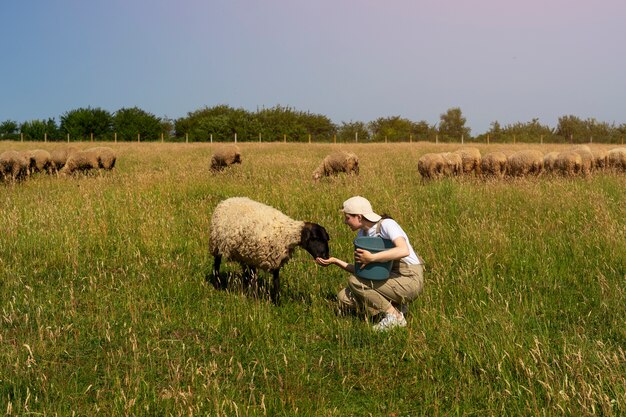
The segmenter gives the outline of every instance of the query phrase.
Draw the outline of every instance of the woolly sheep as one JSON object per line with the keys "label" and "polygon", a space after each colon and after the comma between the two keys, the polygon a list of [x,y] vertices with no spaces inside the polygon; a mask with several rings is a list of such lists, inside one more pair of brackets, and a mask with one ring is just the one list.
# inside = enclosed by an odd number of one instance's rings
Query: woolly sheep
{"label": "woolly sheep", "polygon": [[602,170],[608,167],[608,152],[604,150],[598,149],[593,151],[592,150],[593,157],[593,161],[594,169]]}
{"label": "woolly sheep", "polygon": [[481,174],[484,176],[498,177],[500,178],[504,176],[507,170],[507,157],[505,153],[496,151],[485,154],[481,159]]}
{"label": "woolly sheep", "polygon": [[571,176],[579,174],[582,170],[583,161],[581,155],[573,150],[565,151],[559,153],[555,162],[555,169],[559,171],[561,174]]}
{"label": "woolly sheep", "polygon": [[326,156],[312,174],[314,180],[318,180],[323,177],[336,175],[342,172],[352,175],[359,175],[359,161],[357,156],[353,153],[345,151],[336,151]]}
{"label": "woolly sheep", "polygon": [[619,170],[626,171],[626,148],[622,147],[619,148],[615,148],[608,151],[608,155],[609,167]]}
{"label": "woolly sheep", "polygon": [[68,175],[77,172],[86,172],[99,167],[98,157],[97,152],[93,151],[83,150],[72,153],[68,158],[63,168],[61,169],[60,174],[64,175]]}
{"label": "woolly sheep", "polygon": [[481,156],[480,151],[476,148],[468,147],[459,149],[454,152],[461,156],[462,160],[462,169],[464,174],[469,174],[471,173],[480,174],[481,164]]}
{"label": "woolly sheep", "polygon": [[68,147],[61,149],[56,149],[51,152],[51,167],[53,172],[58,172],[64,167],[67,160],[69,156],[73,153],[78,151],[78,149],[74,147]]}
{"label": "woolly sheep", "polygon": [[227,167],[233,164],[238,164],[242,163],[242,157],[240,148],[236,145],[225,145],[220,147],[216,150],[212,156],[210,164],[210,170],[214,172],[222,171]]}
{"label": "woolly sheep", "polygon": [[31,174],[39,172],[43,172],[50,173],[52,169],[52,165],[51,156],[49,152],[45,150],[39,149],[35,149],[37,150],[25,151],[21,154],[28,160],[29,170]]}
{"label": "woolly sheep", "polygon": [[552,151],[554,152],[549,152],[544,155],[544,171],[550,171],[550,172],[555,170],[555,164],[557,159],[560,152],[556,151]]}
{"label": "woolly sheep", "polygon": [[512,154],[507,158],[508,172],[511,176],[516,177],[524,176],[529,174],[538,175],[542,172],[543,166],[543,160],[544,158],[543,153],[537,150],[522,150]]}
{"label": "woolly sheep", "polygon": [[211,281],[215,288],[226,288],[228,284],[227,279],[219,276],[220,264],[223,257],[241,263],[244,272],[243,279],[246,284],[255,277],[257,267],[273,274],[273,283],[270,293],[273,303],[278,304],[280,283],[279,274],[280,269],[291,257],[296,246],[301,246],[314,257],[329,258],[329,235],[323,227],[315,223],[294,220],[276,209],[245,197],[234,197],[222,201],[216,207],[211,218],[209,250],[214,257],[214,261]]}
{"label": "woolly sheep", "polygon": [[29,173],[29,160],[20,152],[10,150],[0,153],[0,179],[6,181],[22,181]]}
{"label": "woolly sheep", "polygon": [[419,158],[418,163],[418,170],[423,180],[426,179],[435,179],[440,177],[444,175],[445,170],[446,162],[442,155],[438,153],[426,153]]}
{"label": "woolly sheep", "polygon": [[441,153],[440,155],[442,156],[445,162],[444,167],[443,174],[447,176],[457,176],[462,174],[463,172],[462,166],[463,162],[461,156],[456,153]]}
{"label": "woolly sheep", "polygon": [[594,166],[593,162],[594,158],[588,146],[584,145],[580,145],[573,148],[573,151],[577,153],[581,156],[582,162],[582,173],[586,175],[590,174]]}
{"label": "woolly sheep", "polygon": [[97,156],[98,164],[98,168],[107,170],[111,170],[115,167],[116,159],[116,155],[112,148],[106,147],[94,147],[86,150],[87,151],[95,152]]}

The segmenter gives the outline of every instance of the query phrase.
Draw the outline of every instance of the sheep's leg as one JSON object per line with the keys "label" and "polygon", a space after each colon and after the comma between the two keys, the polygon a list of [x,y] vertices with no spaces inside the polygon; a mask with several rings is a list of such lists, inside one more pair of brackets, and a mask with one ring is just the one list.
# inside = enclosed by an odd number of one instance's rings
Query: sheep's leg
{"label": "sheep's leg", "polygon": [[280,287],[279,269],[275,269],[271,271],[272,273],[273,279],[273,283],[272,287],[270,291],[270,295],[272,302],[276,305],[279,303]]}
{"label": "sheep's leg", "polygon": [[252,283],[253,291],[256,293],[258,285],[257,278],[258,276],[256,267],[249,265],[242,265],[243,269],[243,282],[244,288],[248,289]]}
{"label": "sheep's leg", "polygon": [[211,278],[211,282],[216,289],[226,289],[228,284],[228,276],[220,277],[219,273],[222,256],[220,255],[215,255],[214,258],[213,270]]}

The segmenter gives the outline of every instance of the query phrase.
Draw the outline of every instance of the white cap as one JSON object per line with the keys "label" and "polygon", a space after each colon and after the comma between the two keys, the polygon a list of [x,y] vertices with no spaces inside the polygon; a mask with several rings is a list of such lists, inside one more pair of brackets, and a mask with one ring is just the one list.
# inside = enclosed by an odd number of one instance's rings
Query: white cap
{"label": "white cap", "polygon": [[359,196],[355,196],[348,199],[349,200],[344,201],[342,211],[345,213],[354,215],[358,214],[362,215],[368,220],[375,223],[381,219],[381,216],[375,213],[372,209],[372,207],[369,201],[363,197]]}

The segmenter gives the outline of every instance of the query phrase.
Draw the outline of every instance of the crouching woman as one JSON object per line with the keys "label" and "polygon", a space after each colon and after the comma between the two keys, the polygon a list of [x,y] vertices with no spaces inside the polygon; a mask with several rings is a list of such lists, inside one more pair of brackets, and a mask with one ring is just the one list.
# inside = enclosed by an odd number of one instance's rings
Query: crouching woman
{"label": "crouching woman", "polygon": [[382,280],[363,279],[355,276],[355,265],[334,257],[326,259],[317,258],[316,262],[323,266],[336,265],[352,274],[349,278],[347,287],[338,293],[338,299],[341,310],[354,310],[375,316],[382,313],[384,317],[374,326],[374,330],[383,331],[396,327],[405,327],[407,323],[405,317],[407,306],[422,292],[424,276],[423,263],[412,247],[407,235],[396,221],[389,217],[376,214],[372,209],[370,202],[361,196],[355,196],[343,202],[344,223],[354,231],[358,230],[357,237],[379,237],[390,240],[393,244],[391,248],[375,253],[359,248],[354,251],[354,260],[364,268],[368,263],[393,261],[393,266],[388,279]]}

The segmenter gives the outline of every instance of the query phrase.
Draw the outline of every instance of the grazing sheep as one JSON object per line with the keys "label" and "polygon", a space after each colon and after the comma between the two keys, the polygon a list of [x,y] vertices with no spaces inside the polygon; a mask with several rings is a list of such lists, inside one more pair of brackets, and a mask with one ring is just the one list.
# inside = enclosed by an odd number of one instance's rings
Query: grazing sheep
{"label": "grazing sheep", "polygon": [[542,172],[543,166],[543,160],[544,158],[543,153],[537,150],[522,150],[512,154],[507,158],[508,170],[509,176],[518,177],[529,175],[538,175]]}
{"label": "grazing sheep", "polygon": [[476,148],[468,147],[459,149],[454,152],[461,156],[462,160],[462,170],[464,174],[474,173],[478,176],[480,174],[481,164],[481,156],[480,151]]}
{"label": "grazing sheep", "polygon": [[87,151],[91,151],[97,153],[98,164],[98,168],[107,170],[111,170],[115,167],[116,159],[116,155],[112,148],[106,147],[94,147],[86,150]]}
{"label": "grazing sheep", "polygon": [[66,148],[53,150],[51,153],[51,163],[52,171],[57,173],[64,167],[67,160],[69,156],[73,153],[78,151],[78,149],[74,147],[68,147]]}
{"label": "grazing sheep", "polygon": [[463,174],[462,163],[462,159],[460,155],[456,153],[441,153],[440,155],[442,156],[445,162],[444,167],[443,174],[447,176],[457,176]]}
{"label": "grazing sheep", "polygon": [[599,170],[603,170],[607,168],[608,166],[608,153],[607,151],[598,149],[592,152],[593,156],[593,161],[594,169]]}
{"label": "grazing sheep", "polygon": [[38,150],[25,151],[21,154],[28,160],[30,174],[41,172],[51,173],[52,168],[51,154],[48,151],[40,149],[36,149]]}
{"label": "grazing sheep", "polygon": [[558,156],[560,152],[556,151],[552,151],[554,152],[549,152],[544,155],[544,170],[547,171],[551,172],[555,170],[555,164]]}
{"label": "grazing sheep", "polygon": [[336,151],[326,156],[312,174],[314,180],[318,180],[325,176],[333,176],[343,172],[350,175],[359,175],[359,161],[357,156],[353,153],[345,151]]}
{"label": "grazing sheep", "polygon": [[426,153],[419,158],[418,163],[418,170],[423,180],[434,179],[442,177],[445,173],[446,161],[441,154],[437,153]]}
{"label": "grazing sheep", "polygon": [[593,163],[594,159],[593,155],[588,146],[584,145],[580,145],[573,148],[573,151],[577,153],[581,156],[582,162],[582,173],[585,175],[590,175],[594,165]]}
{"label": "grazing sheep", "polygon": [[575,151],[570,150],[568,151],[564,151],[559,153],[555,162],[555,169],[559,171],[562,174],[568,176],[573,176],[581,173],[583,163],[581,155]]}
{"label": "grazing sheep", "polygon": [[502,178],[506,174],[507,168],[507,156],[502,152],[495,151],[485,154],[481,159],[481,174],[486,177],[495,177]]}
{"label": "grazing sheep", "polygon": [[274,208],[244,197],[235,197],[224,200],[217,205],[211,217],[209,250],[214,257],[213,271],[211,281],[216,288],[226,288],[228,283],[226,278],[218,276],[222,257],[238,262],[243,266],[245,284],[256,277],[256,267],[273,274],[273,285],[270,291],[272,302],[278,304],[280,283],[279,274],[280,269],[291,257],[296,246],[300,246],[309,252],[314,258],[321,257],[325,259],[329,257],[329,235],[323,227],[315,223],[294,220]]}
{"label": "grazing sheep", "polygon": [[626,171],[626,148],[622,147],[618,148],[615,148],[608,151],[608,155],[609,167],[617,170]]}
{"label": "grazing sheep", "polygon": [[210,164],[210,170],[214,172],[222,171],[227,167],[233,164],[238,164],[242,163],[242,157],[240,149],[237,145],[225,145],[220,147],[216,150],[212,156]]}
{"label": "grazing sheep", "polygon": [[76,172],[85,172],[99,168],[99,160],[97,151],[84,150],[82,151],[77,151],[68,156],[65,166],[60,170],[60,174],[65,175],[73,174]]}
{"label": "grazing sheep", "polygon": [[15,151],[5,151],[0,154],[0,179],[4,181],[13,181],[15,182],[23,180],[29,173],[29,161],[22,153]]}

